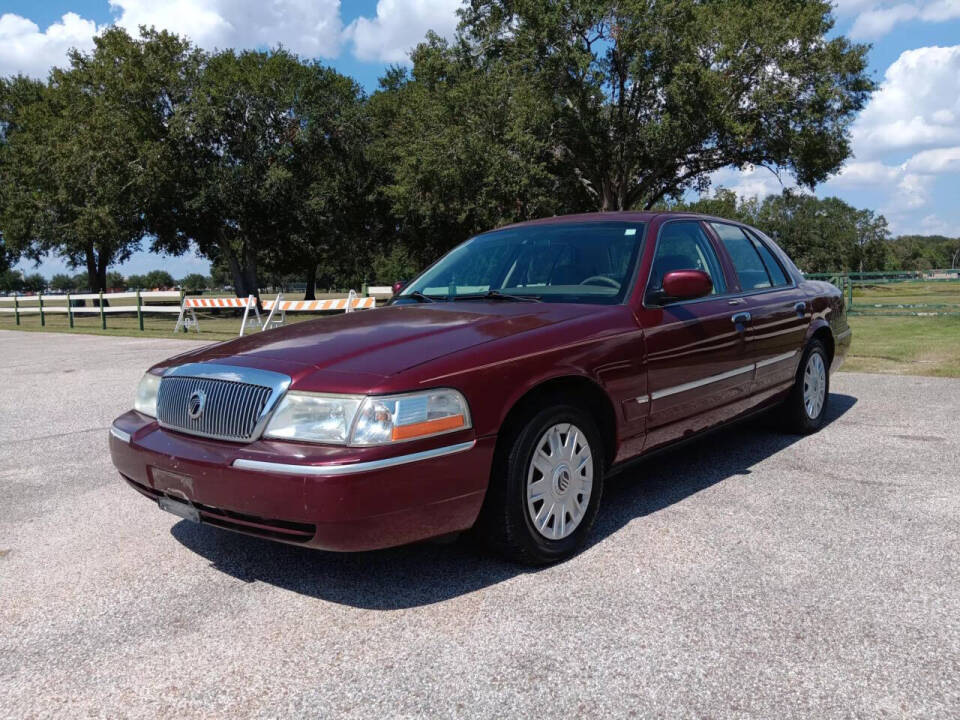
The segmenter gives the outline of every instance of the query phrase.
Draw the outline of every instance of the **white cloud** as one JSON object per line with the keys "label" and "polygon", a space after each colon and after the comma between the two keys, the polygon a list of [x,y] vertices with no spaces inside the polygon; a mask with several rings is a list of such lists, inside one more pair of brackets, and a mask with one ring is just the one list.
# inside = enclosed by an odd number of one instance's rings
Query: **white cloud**
{"label": "white cloud", "polygon": [[937,0],[924,6],[921,11],[920,15],[921,19],[930,22],[941,22],[951,20],[960,17],[960,0]]}
{"label": "white cloud", "polygon": [[912,3],[898,2],[898,3],[873,0],[842,0],[836,3],[837,14],[842,17],[855,16],[854,21],[849,33],[852,38],[860,40],[875,40],[887,34],[898,24],[912,20],[919,20],[932,23],[948,21],[960,17],[960,0],[918,0]]}
{"label": "white cloud", "polygon": [[117,15],[116,23],[135,33],[140,25],[153,26],[187,36],[196,44],[206,49],[223,48],[271,47],[280,44],[297,53],[311,57],[336,57],[339,52],[342,29],[340,0],[110,0],[111,7]]}
{"label": "white cloud", "polygon": [[345,29],[344,36],[353,42],[353,55],[362,61],[379,61],[393,63],[409,63],[409,53],[424,37],[429,29],[442,36],[451,37],[458,23],[456,12],[463,4],[463,0],[378,0],[375,18],[358,17]]}
{"label": "white cloud", "polygon": [[898,180],[902,173],[900,168],[888,166],[878,161],[871,161],[863,162],[851,161],[844,165],[840,172],[829,180],[827,184],[837,188],[851,188],[868,186],[887,185]]}
{"label": "white cloud", "polygon": [[912,156],[903,166],[906,171],[919,173],[932,174],[960,173],[960,147],[950,147],[923,151]]}
{"label": "white cloud", "polygon": [[896,24],[904,21],[913,19],[918,16],[919,10],[916,6],[909,4],[901,4],[891,7],[871,9],[858,15],[850,31],[850,36],[855,39],[864,39],[877,38],[889,33]]}
{"label": "white cloud", "polygon": [[33,21],[11,13],[0,15],[0,76],[23,74],[39,78],[45,77],[52,66],[65,66],[67,53],[72,48],[87,50],[93,47],[93,37],[97,31],[95,23],[74,13],[65,13],[59,22],[52,23],[43,33]]}
{"label": "white cloud", "polygon": [[960,45],[949,47],[928,47],[905,51],[887,70],[881,86],[854,124],[852,132],[854,151],[858,159],[871,159],[894,150],[912,150],[927,147],[960,145]]}
{"label": "white cloud", "polygon": [[790,177],[782,177],[784,182],[768,169],[763,167],[749,165],[741,170],[734,168],[724,168],[711,175],[711,186],[717,189],[722,188],[732,190],[739,198],[748,199],[754,197],[764,197],[771,194],[780,194],[785,187],[797,187]]}

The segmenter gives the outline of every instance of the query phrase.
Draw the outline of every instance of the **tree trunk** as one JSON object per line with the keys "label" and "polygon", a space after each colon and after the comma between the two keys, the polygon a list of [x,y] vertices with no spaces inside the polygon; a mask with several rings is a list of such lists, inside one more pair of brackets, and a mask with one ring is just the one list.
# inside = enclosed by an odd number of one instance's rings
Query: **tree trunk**
{"label": "tree trunk", "polygon": [[106,291],[110,289],[107,286],[106,277],[108,264],[110,259],[109,255],[101,250],[97,260],[97,291]]}
{"label": "tree trunk", "polygon": [[306,286],[304,298],[306,300],[316,300],[316,294],[317,264],[312,262],[308,264],[306,280]]}
{"label": "tree trunk", "polygon": [[221,252],[227,263],[231,276],[235,293],[237,297],[247,297],[245,280],[240,263],[234,250],[227,237],[222,232],[217,244]]}
{"label": "tree trunk", "polygon": [[85,262],[87,270],[89,289],[94,292],[98,290],[98,276],[97,259],[94,252],[93,244],[89,242],[84,249],[85,257]]}
{"label": "tree trunk", "polygon": [[244,296],[250,295],[254,295],[257,299],[259,305],[258,269],[257,264],[257,255],[255,251],[246,240],[244,243],[243,264],[243,274],[245,282],[246,291]]}

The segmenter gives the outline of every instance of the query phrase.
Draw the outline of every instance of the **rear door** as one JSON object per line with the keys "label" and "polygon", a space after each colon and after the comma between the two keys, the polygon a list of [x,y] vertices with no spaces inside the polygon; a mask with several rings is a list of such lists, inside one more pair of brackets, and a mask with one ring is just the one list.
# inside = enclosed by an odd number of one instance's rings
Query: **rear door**
{"label": "rear door", "polygon": [[[649,449],[730,418],[741,410],[737,402],[747,396],[752,379],[753,365],[745,359],[746,324],[734,322],[734,316],[743,311],[742,301],[730,297],[730,279],[725,272],[715,243],[699,220],[678,219],[664,222],[661,226],[639,316],[645,335],[648,384],[648,395],[638,400],[649,404],[645,449]],[[671,270],[700,269],[710,275],[714,285],[713,293],[706,297],[689,301],[671,302],[658,301],[657,292],[662,289],[663,276]]]}
{"label": "rear door", "polygon": [[745,301],[744,310],[751,315],[746,341],[746,357],[756,364],[755,378],[751,393],[763,393],[780,388],[793,381],[810,318],[810,310],[789,274],[762,240],[748,230],[733,224],[711,221],[709,225],[717,235],[732,264],[741,296]]}

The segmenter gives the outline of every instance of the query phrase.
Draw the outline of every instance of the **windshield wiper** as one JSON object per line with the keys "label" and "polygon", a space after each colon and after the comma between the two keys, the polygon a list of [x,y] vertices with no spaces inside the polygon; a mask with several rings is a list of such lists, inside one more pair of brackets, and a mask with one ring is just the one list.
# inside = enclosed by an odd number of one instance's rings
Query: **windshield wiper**
{"label": "windshield wiper", "polygon": [[437,301],[433,298],[426,295],[419,291],[415,291],[408,294],[400,297],[407,297],[412,298],[422,303],[432,303]]}
{"label": "windshield wiper", "polygon": [[499,290],[490,290],[485,293],[458,295],[453,297],[454,300],[476,300],[480,299],[487,300],[498,300],[516,302],[542,302],[537,296],[524,296],[501,293]]}

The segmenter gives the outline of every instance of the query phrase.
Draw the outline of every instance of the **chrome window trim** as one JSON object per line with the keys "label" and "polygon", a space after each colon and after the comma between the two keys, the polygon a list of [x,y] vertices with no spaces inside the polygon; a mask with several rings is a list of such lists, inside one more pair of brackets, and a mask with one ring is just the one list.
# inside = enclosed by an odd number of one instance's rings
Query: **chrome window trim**
{"label": "chrome window trim", "polygon": [[121,430],[114,425],[111,425],[110,430],[110,434],[122,442],[129,444],[131,440],[131,435],[126,432]]}
{"label": "chrome window trim", "polygon": [[163,373],[161,380],[170,377],[208,379],[256,385],[270,388],[271,392],[249,438],[243,439],[222,437],[214,434],[191,432],[183,428],[166,424],[157,419],[161,428],[195,437],[202,437],[226,442],[249,443],[259,439],[264,431],[275,408],[293,381],[287,374],[253,368],[221,364],[200,362],[184,364],[170,369]]}
{"label": "chrome window trim", "polygon": [[303,475],[315,477],[330,477],[369,472],[446,456],[470,450],[476,445],[476,440],[424,451],[365,462],[313,466],[309,465],[282,463],[244,459],[233,460],[232,467],[245,470],[292,475]]}

